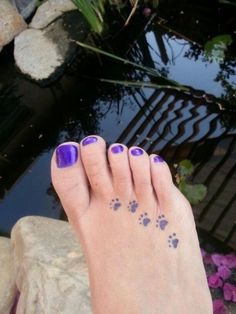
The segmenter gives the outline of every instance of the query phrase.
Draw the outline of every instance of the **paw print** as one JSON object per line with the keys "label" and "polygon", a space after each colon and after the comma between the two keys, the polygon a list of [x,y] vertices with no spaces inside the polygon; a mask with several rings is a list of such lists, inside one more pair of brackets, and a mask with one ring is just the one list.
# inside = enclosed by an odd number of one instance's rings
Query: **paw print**
{"label": "paw print", "polygon": [[169,243],[169,247],[176,248],[177,248],[179,241],[176,237],[176,233],[173,233],[173,234],[169,236],[168,243]]}
{"label": "paw print", "polygon": [[156,225],[157,229],[158,227],[162,230],[164,230],[168,223],[168,222],[165,217],[164,215],[160,215],[156,221]]}
{"label": "paw print", "polygon": [[114,211],[118,210],[121,206],[121,204],[118,198],[114,199],[113,198],[111,202],[110,203],[110,208],[114,210]]}
{"label": "paw print", "polygon": [[139,218],[139,224],[141,224],[146,227],[151,221],[150,218],[149,218],[147,213],[143,213],[145,214],[141,214]]}
{"label": "paw print", "polygon": [[128,210],[133,213],[136,212],[137,209],[139,205],[138,205],[137,201],[134,200],[130,202],[129,201]]}

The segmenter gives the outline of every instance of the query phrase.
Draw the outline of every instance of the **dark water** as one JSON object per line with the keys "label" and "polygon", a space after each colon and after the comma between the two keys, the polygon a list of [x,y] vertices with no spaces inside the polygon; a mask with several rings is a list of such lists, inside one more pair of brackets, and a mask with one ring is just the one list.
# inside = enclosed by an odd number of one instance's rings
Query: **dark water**
{"label": "dark water", "polygon": [[[0,54],[0,172],[1,199],[0,204],[0,234],[8,235],[16,220],[27,215],[40,215],[57,218],[63,218],[63,211],[51,186],[50,171],[50,159],[55,146],[66,140],[80,141],[86,134],[100,134],[109,143],[119,140],[128,145],[140,145],[149,152],[159,152],[172,164],[186,158],[191,159],[196,167],[193,181],[205,183],[208,187],[207,198],[194,210],[199,227],[209,234],[234,247],[236,242],[235,224],[236,148],[236,94],[236,52],[235,47],[236,7],[211,3],[207,5],[200,2],[179,1],[177,6],[173,1],[166,1],[165,7],[159,6],[158,15],[150,24],[146,19],[147,27],[134,38],[126,56],[131,60],[155,68],[167,77],[192,88],[191,94],[172,90],[145,88],[131,88],[127,86],[111,85],[86,78],[77,69],[69,69],[62,79],[51,86],[42,88],[22,77],[14,66],[13,60],[9,58],[10,50]],[[101,67],[97,66],[97,60],[93,60],[82,71],[88,76],[124,80],[138,80],[147,82],[151,79],[147,74],[105,59]],[[230,43],[227,48],[216,52],[206,53],[206,42],[217,36],[230,34]],[[159,83],[158,79],[152,78],[154,83]]]}

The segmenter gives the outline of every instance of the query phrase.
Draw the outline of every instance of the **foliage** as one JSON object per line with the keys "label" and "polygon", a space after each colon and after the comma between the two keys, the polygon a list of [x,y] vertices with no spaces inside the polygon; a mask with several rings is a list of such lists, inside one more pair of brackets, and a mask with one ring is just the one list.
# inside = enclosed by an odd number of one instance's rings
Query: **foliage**
{"label": "foliage", "polygon": [[226,51],[228,46],[232,43],[232,36],[228,34],[224,34],[226,35],[221,35],[217,36],[206,42],[205,46],[204,44],[204,49],[206,56],[210,59],[214,61],[223,61],[225,56],[225,51]]}
{"label": "foliage", "polygon": [[[118,14],[119,13],[120,13],[122,8],[128,4],[129,2],[132,8],[132,9],[124,25],[127,25],[135,12],[138,6],[138,4],[142,1],[138,0],[131,0],[127,1],[121,0],[72,0],[77,7],[89,24],[91,28],[91,30],[98,34],[101,34],[104,29],[105,22],[104,24],[105,5],[109,5],[111,7],[116,8]],[[151,1],[150,1],[154,9],[158,6],[159,2],[159,0],[153,0]],[[148,2],[144,0],[143,2],[145,3]]]}
{"label": "foliage", "polygon": [[178,186],[181,191],[186,197],[192,205],[195,205],[202,201],[205,197],[207,193],[207,189],[205,185],[201,184],[194,184],[190,182],[190,179],[194,171],[194,167],[190,160],[187,160],[187,159],[180,162],[177,167],[177,172],[176,179]]}
{"label": "foliage", "polygon": [[73,0],[74,4],[78,7],[79,11],[83,14],[84,18],[86,19],[90,26],[93,31],[99,34],[101,34],[101,33],[103,29],[103,22],[104,8],[105,0],[95,0],[97,1],[89,0],[91,1],[85,0]]}
{"label": "foliage", "polygon": [[110,80],[108,79],[99,79],[100,81],[109,83],[125,85],[129,87],[139,87],[162,88],[171,88],[179,90],[187,91],[189,90],[185,87],[179,84],[175,81],[167,78],[163,76],[155,69],[148,67],[145,66],[141,64],[133,62],[129,60],[113,54],[109,52],[105,51],[93,46],[77,41],[75,42],[80,46],[96,53],[104,55],[116,61],[121,62],[125,65],[129,65],[132,66],[137,69],[144,72],[148,75],[157,79],[159,79],[160,83],[161,84],[156,84],[151,82],[131,81]]}

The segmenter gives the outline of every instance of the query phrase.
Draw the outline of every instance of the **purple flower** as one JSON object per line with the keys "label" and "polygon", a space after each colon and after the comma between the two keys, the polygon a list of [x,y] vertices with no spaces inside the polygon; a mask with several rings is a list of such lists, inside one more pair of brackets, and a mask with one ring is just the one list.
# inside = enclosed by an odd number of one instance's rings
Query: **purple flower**
{"label": "purple flower", "polygon": [[223,300],[219,299],[215,299],[214,301],[213,299],[213,306],[214,314],[227,314],[228,312],[228,311],[224,304]]}
{"label": "purple flower", "polygon": [[220,277],[224,280],[228,279],[231,275],[231,271],[228,267],[224,266],[219,266],[218,268],[218,272],[217,272],[219,276]]}
{"label": "purple flower", "polygon": [[217,266],[219,266],[223,265],[222,263],[224,256],[220,254],[213,254],[211,255],[213,263]]}
{"label": "purple flower", "polygon": [[145,17],[149,17],[152,13],[152,10],[151,9],[147,7],[148,8],[144,8],[143,13],[143,14]]}
{"label": "purple flower", "polygon": [[228,254],[224,256],[225,255],[217,254],[212,254],[212,259],[213,263],[217,266],[225,266],[229,268],[236,268],[236,255],[234,254]]}
{"label": "purple flower", "polygon": [[224,265],[228,267],[229,268],[236,268],[236,255],[232,253],[233,254],[228,254],[224,256]]}
{"label": "purple flower", "polygon": [[212,259],[211,255],[206,255],[204,259],[204,263],[207,265],[214,265],[214,263]]}
{"label": "purple flower", "polygon": [[217,288],[222,287],[223,283],[223,282],[218,273],[215,273],[211,275],[208,278],[208,283],[209,287],[213,288]]}
{"label": "purple flower", "polygon": [[233,285],[228,283],[225,283],[223,288],[224,298],[227,301],[231,301],[236,302],[236,286]]}

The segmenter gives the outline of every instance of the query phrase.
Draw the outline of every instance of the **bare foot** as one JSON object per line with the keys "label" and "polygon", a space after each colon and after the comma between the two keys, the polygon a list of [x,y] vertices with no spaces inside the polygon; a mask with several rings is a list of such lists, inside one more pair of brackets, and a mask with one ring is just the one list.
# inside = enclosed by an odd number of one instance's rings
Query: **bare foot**
{"label": "bare foot", "polygon": [[93,307],[94,313],[99,314],[195,314],[213,314],[212,303],[200,252],[197,234],[191,208],[187,200],[174,185],[168,165],[158,156],[154,155],[148,156],[145,151],[137,147],[132,147],[128,150],[126,146],[119,144],[110,145],[107,157],[105,141],[100,136],[91,136],[86,138],[79,144],[73,142],[65,143],[57,148],[52,159],[52,180],[69,220],[80,240],[88,263]]}

